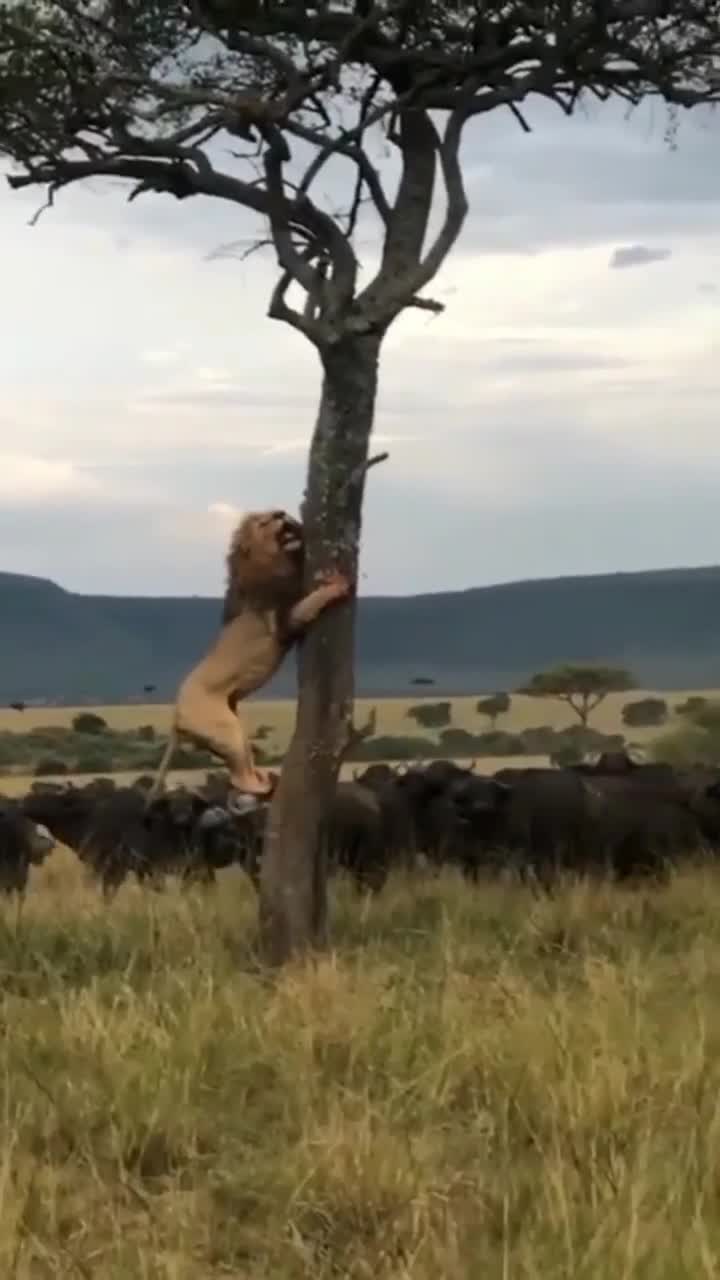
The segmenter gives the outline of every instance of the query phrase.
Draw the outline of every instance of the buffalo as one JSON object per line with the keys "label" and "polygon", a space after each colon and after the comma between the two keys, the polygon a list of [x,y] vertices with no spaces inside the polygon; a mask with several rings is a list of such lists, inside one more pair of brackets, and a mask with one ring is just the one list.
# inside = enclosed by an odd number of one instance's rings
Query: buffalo
{"label": "buffalo", "polygon": [[0,802],[0,891],[6,893],[23,893],[27,885],[30,865],[40,865],[56,843],[46,827],[28,817],[18,803],[3,798]]}
{"label": "buffalo", "polygon": [[58,840],[72,848],[100,880],[105,893],[112,894],[132,871],[141,882],[158,884],[167,873],[178,873],[186,880],[197,878],[213,879],[215,865],[227,865],[230,856],[219,851],[223,833],[234,826],[232,816],[223,808],[209,805],[201,796],[180,790],[162,796],[149,806],[142,790],[134,787],[98,788],[91,784],[82,788],[68,787],[59,792],[28,794],[22,804],[27,817],[44,823]]}

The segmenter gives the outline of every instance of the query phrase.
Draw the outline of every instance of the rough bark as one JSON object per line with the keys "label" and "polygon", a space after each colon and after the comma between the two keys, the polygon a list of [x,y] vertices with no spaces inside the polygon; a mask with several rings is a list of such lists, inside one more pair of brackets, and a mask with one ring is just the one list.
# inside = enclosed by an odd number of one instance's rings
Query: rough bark
{"label": "rough bark", "polygon": [[[260,927],[262,955],[269,964],[280,965],[297,953],[324,946],[327,936],[326,862],[322,827],[330,805],[349,736],[354,694],[355,597],[348,602],[330,607],[310,628],[300,645],[298,661],[299,690],[296,725],[269,816],[260,880]],[[380,337],[363,335],[344,339],[322,352],[324,373],[320,407],[310,452],[303,516],[306,537],[308,585],[319,570],[337,567],[356,581],[365,474],[375,406]]]}

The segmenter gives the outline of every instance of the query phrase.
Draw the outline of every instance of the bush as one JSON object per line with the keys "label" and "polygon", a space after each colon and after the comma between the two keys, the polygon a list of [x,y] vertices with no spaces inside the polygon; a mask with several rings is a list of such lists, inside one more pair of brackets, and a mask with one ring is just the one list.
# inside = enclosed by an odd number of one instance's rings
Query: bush
{"label": "bush", "polygon": [[707,699],[699,695],[692,695],[687,698],[685,702],[676,704],[675,710],[678,715],[691,717],[707,704]]}
{"label": "bush", "polygon": [[77,758],[74,771],[78,773],[85,773],[96,774],[112,772],[115,766],[112,756],[106,752],[98,751],[97,752],[89,751]]}
{"label": "bush", "polygon": [[626,703],[622,709],[622,720],[625,725],[635,727],[649,727],[663,724],[667,721],[669,712],[667,702],[660,698],[647,698]]}
{"label": "bush", "polygon": [[720,702],[716,702],[704,701],[704,705],[695,709],[689,716],[692,724],[710,732],[716,732],[720,731]]}
{"label": "bush", "polygon": [[574,725],[556,733],[554,750],[566,747],[572,747],[583,756],[588,753],[593,752],[620,751],[625,745],[625,737],[621,734],[607,735],[591,728],[580,725]]}
{"label": "bush", "polygon": [[157,737],[156,728],[151,724],[139,726],[136,732],[137,739],[143,742],[154,742]]}
{"label": "bush", "polygon": [[551,726],[543,725],[522,730],[518,736],[523,747],[524,752],[530,755],[537,755],[550,754],[556,745],[557,733]]}
{"label": "bush", "polygon": [[272,726],[261,724],[257,728],[252,736],[252,741],[261,741],[266,739],[272,732]]}
{"label": "bush", "polygon": [[584,753],[579,751],[577,747],[570,744],[566,744],[557,747],[550,752],[550,760],[552,764],[559,768],[568,768],[576,764],[582,763]]}
{"label": "bush", "polygon": [[215,764],[215,758],[209,751],[187,747],[179,747],[174,753],[170,768],[180,770],[186,770],[205,769]]}
{"label": "bush", "polygon": [[39,777],[57,775],[66,775],[69,771],[67,763],[63,760],[56,757],[44,757],[37,761],[33,770],[34,776]]}
{"label": "bush", "polygon": [[433,703],[423,703],[410,707],[407,712],[407,717],[415,720],[417,724],[424,728],[442,728],[451,724],[451,705],[449,701]]}
{"label": "bush", "polygon": [[97,735],[104,733],[108,727],[106,722],[103,717],[91,712],[81,712],[73,718],[72,727],[77,733]]}
{"label": "bush", "polygon": [[678,766],[697,764],[720,765],[720,733],[713,733],[696,726],[688,726],[673,730],[657,738],[650,746],[649,753],[653,760]]}
{"label": "bush", "polygon": [[476,752],[478,736],[460,728],[450,728],[441,732],[439,736],[439,743],[442,751],[452,757],[462,757],[473,756]]}
{"label": "bush", "polygon": [[492,731],[475,736],[474,754],[480,756],[515,756],[524,754],[524,748],[520,736],[501,731]]}
{"label": "bush", "polygon": [[358,762],[370,762],[380,760],[398,760],[425,759],[437,755],[437,744],[425,738],[408,736],[399,737],[389,736],[381,736],[356,742],[348,753],[348,759]]}

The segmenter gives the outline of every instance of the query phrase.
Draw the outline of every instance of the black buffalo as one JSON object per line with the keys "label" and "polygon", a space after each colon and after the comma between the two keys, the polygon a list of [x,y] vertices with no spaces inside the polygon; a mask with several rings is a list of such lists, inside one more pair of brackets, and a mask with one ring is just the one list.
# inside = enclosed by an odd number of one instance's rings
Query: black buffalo
{"label": "black buffalo", "polygon": [[6,893],[15,892],[22,893],[26,889],[30,865],[40,865],[54,846],[55,841],[45,826],[34,821],[24,813],[22,807],[16,802],[2,798],[0,802],[0,891]]}
{"label": "black buffalo", "polygon": [[185,880],[199,878],[212,879],[215,865],[226,865],[230,858],[218,851],[223,830],[233,828],[232,817],[223,808],[208,805],[201,796],[181,790],[166,793],[148,807],[143,790],[132,787],[116,787],[111,791],[90,785],[82,788],[68,787],[58,792],[27,795],[23,803],[24,812],[34,820],[43,822],[57,839],[75,851],[79,857],[99,878],[106,893],[114,892],[132,871],[141,882],[159,884],[167,873],[181,874]]}
{"label": "black buffalo", "polygon": [[699,770],[667,773],[664,768],[635,766],[630,770],[571,769],[511,768],[498,771],[491,779],[471,779],[453,791],[453,804],[479,845],[478,864],[509,867],[547,883],[562,869],[582,874],[608,873],[623,879],[646,874],[662,875],[672,863],[706,846],[720,845],[720,785],[714,775]]}

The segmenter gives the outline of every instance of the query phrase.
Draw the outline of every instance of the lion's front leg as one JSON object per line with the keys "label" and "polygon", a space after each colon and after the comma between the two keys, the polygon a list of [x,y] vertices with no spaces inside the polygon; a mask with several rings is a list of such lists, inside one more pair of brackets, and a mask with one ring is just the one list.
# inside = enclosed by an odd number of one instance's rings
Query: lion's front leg
{"label": "lion's front leg", "polygon": [[346,599],[352,591],[352,584],[346,576],[334,570],[318,575],[319,585],[292,608],[289,614],[288,623],[291,631],[299,632],[313,622],[328,605]]}

